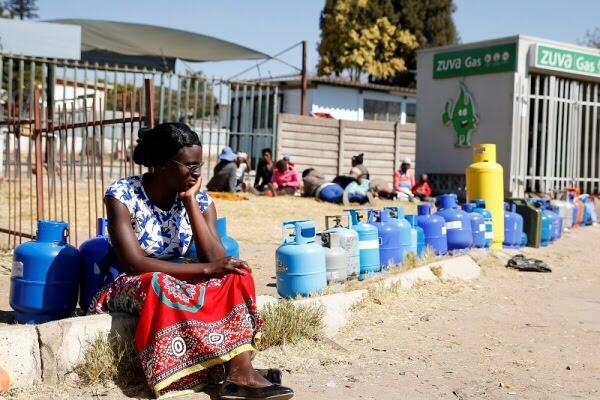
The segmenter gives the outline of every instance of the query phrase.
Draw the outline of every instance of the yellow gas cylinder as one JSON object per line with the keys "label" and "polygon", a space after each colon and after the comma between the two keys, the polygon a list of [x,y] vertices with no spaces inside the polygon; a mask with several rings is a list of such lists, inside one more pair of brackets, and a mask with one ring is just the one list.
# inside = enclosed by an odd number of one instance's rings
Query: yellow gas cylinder
{"label": "yellow gas cylinder", "polygon": [[501,165],[496,162],[496,148],[495,144],[473,144],[473,163],[467,167],[466,171],[467,201],[471,201],[477,199],[484,199],[486,204],[486,209],[489,210],[492,216],[492,230],[493,234],[492,249],[501,249],[504,238],[504,192],[503,169]]}

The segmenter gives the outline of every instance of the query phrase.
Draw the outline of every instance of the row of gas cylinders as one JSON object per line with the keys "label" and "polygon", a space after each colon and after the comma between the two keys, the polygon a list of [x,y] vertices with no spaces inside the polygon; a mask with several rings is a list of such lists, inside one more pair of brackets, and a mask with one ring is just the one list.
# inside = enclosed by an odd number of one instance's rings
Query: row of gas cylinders
{"label": "row of gas cylinders", "polygon": [[[72,314],[78,302],[83,312],[87,311],[96,293],[117,278],[121,273],[116,257],[108,238],[106,219],[99,218],[97,228],[97,236],[86,241],[80,245],[79,249],[67,243],[69,225],[65,222],[38,220],[36,239],[19,245],[14,252],[10,292],[10,304],[15,312],[15,320],[20,323],[42,323],[66,317]],[[239,257],[239,246],[235,240],[227,235],[226,217],[216,219],[216,229],[228,256]],[[172,262],[181,263],[188,260],[197,261],[195,246],[193,242],[184,256],[167,260]]]}

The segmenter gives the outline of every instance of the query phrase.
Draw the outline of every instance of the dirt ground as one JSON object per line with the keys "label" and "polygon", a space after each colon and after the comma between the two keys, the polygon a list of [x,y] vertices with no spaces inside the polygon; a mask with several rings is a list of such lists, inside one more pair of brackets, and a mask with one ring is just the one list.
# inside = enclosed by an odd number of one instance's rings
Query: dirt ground
{"label": "dirt ground", "polygon": [[[310,342],[270,349],[260,354],[255,362],[256,366],[278,366],[285,370],[284,383],[295,389],[297,399],[532,399],[600,398],[600,290],[600,264],[595,246],[600,242],[600,226],[577,229],[549,248],[523,250],[526,254],[545,260],[552,269],[552,273],[522,273],[504,268],[510,253],[503,251],[492,254],[473,253],[483,270],[481,278],[471,283],[459,282],[421,286],[375,303],[367,303],[355,311],[352,322],[333,339],[341,348],[333,348],[330,344]],[[66,384],[59,389],[47,388],[25,393],[13,393],[18,398],[95,398],[116,399],[125,397],[120,388],[76,388],[77,384]],[[193,399],[209,398],[205,393],[182,398]]]}

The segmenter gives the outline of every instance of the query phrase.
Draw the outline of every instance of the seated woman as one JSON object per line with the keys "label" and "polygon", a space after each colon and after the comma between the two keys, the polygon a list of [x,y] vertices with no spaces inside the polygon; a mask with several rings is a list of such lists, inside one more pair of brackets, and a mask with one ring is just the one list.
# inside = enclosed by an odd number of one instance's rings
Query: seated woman
{"label": "seated woman", "polygon": [[275,165],[269,187],[273,196],[282,195],[294,195],[300,187],[302,182],[300,176],[293,165],[290,165],[286,159],[280,159]]}
{"label": "seated woman", "polygon": [[342,199],[344,206],[349,206],[351,202],[357,202],[363,204],[368,202],[370,205],[374,205],[374,198],[372,194],[369,190],[369,179],[366,178],[366,175],[359,175],[355,181],[349,183],[344,190]]}
{"label": "seated woman", "polygon": [[[157,397],[168,393],[199,389],[207,383],[208,369],[225,367],[227,377],[219,390],[222,399],[290,399],[294,391],[266,380],[281,382],[276,370],[258,371],[252,367],[251,360],[263,321],[257,309],[252,271],[244,261],[226,257],[215,228],[217,211],[210,197],[201,188],[202,147],[197,135],[187,125],[179,123],[164,123],[152,129],[140,130],[138,143],[133,155],[135,163],[151,168],[152,172],[117,180],[106,190],[105,201],[107,209],[109,236],[119,263],[125,273],[97,294],[90,307],[89,313],[125,312],[139,316],[135,334],[135,346],[149,386]],[[200,262],[180,264],[167,260],[185,255],[194,240]]]}

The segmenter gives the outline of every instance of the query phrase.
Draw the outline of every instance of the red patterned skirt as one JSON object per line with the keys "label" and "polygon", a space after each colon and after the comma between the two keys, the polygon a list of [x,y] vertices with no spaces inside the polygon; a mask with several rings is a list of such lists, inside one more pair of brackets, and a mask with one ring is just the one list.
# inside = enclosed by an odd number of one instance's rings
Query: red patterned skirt
{"label": "red patterned skirt", "polygon": [[125,312],[139,316],[135,334],[135,345],[149,385],[157,397],[170,392],[200,389],[207,381],[207,369],[226,362],[242,352],[254,351],[263,322],[256,305],[254,281],[251,275],[228,274],[222,278],[212,279],[193,284],[178,280],[164,273],[147,273],[136,276],[122,276],[99,292],[90,305],[89,313]]}

